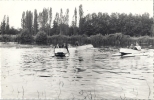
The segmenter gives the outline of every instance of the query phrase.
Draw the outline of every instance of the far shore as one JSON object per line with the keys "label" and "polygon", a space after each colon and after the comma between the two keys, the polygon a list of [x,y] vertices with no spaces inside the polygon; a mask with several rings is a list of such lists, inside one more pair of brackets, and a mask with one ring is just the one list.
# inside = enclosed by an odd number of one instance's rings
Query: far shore
{"label": "far shore", "polygon": [[[30,44],[20,44],[17,42],[0,42],[0,48],[9,48],[13,47],[20,48],[37,48],[35,47],[42,48],[54,48],[54,45],[50,44],[51,45],[44,45]],[[117,46],[99,46],[96,48],[111,48],[118,49],[122,47]],[[154,46],[150,45],[146,46],[142,46],[143,49],[154,49]],[[69,45],[69,48],[75,47],[70,44],[67,44]],[[129,46],[124,47],[126,48]]]}
{"label": "far shore", "polygon": [[52,47],[52,45],[38,45],[34,44],[36,45],[32,44],[20,44],[17,42],[0,42],[0,47],[4,48],[2,47],[9,47],[7,48],[11,47],[24,48],[29,48],[38,47],[45,48]]}

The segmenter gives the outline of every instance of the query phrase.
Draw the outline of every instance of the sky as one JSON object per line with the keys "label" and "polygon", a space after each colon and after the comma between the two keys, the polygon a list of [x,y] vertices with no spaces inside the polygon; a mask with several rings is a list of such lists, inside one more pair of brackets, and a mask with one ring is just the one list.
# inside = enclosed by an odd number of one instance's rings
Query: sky
{"label": "sky", "polygon": [[106,13],[110,14],[114,12],[123,13],[130,14],[128,13],[137,14],[143,14],[146,12],[150,14],[150,17],[153,17],[153,0],[13,0],[15,1],[7,0],[1,0],[0,3],[0,22],[2,22],[4,15],[8,15],[9,17],[9,24],[15,28],[21,28],[21,19],[23,11],[31,10],[33,13],[35,8],[39,12],[40,12],[44,9],[42,8],[47,8],[52,7],[53,18],[54,20],[55,14],[56,12],[60,12],[61,7],[63,10],[63,14],[65,13],[67,8],[69,9],[69,16],[70,22],[68,23],[71,23],[74,12],[75,6],[77,9],[77,13],[78,11],[79,6],[81,3],[83,7],[84,15],[85,15],[89,13],[97,13],[99,12]]}

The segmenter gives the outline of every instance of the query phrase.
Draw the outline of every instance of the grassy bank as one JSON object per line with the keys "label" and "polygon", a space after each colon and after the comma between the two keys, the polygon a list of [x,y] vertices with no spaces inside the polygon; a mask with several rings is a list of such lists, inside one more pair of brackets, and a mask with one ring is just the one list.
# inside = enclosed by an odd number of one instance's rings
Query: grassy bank
{"label": "grassy bank", "polygon": [[73,35],[71,36],[61,35],[45,36],[32,36],[32,38],[28,38],[30,37],[27,38],[32,40],[27,40],[31,42],[27,42],[25,37],[24,40],[27,43],[21,42],[21,36],[17,35],[6,35],[0,36],[0,42],[18,42],[20,44],[30,44],[45,45],[49,45],[53,44],[53,45],[65,43],[68,43],[72,45],[75,45],[75,42],[78,41],[80,45],[89,44],[93,44],[94,47],[106,46],[110,46],[125,47],[130,45],[131,44],[135,44],[137,42],[143,47],[154,47],[154,37],[145,36],[139,37],[131,37],[127,35],[124,35],[120,33],[115,33],[117,34],[113,34],[102,36],[104,35],[99,34],[88,37],[85,35]]}
{"label": "grassy bank", "polygon": [[145,36],[137,37],[131,37],[128,35],[124,35],[120,33],[115,33],[117,34],[112,34],[104,36],[98,34],[98,35],[91,36],[90,41],[91,39],[91,43],[95,46],[111,46],[126,47],[131,45],[129,44],[134,44],[134,46],[137,41],[142,47],[153,47],[154,45],[154,37]]}

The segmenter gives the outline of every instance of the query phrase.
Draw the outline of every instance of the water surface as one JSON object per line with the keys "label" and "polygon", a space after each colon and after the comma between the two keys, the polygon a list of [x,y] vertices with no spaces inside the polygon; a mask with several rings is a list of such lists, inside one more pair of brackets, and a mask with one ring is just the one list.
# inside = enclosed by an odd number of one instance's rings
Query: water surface
{"label": "water surface", "polygon": [[33,99],[31,98],[40,99],[75,99],[125,99],[149,99],[153,97],[153,57],[152,53],[154,50],[147,50],[152,55],[146,56],[131,57],[127,58],[115,57],[111,56],[119,50],[111,49],[107,49],[100,48],[92,49],[77,51],[73,48],[70,48],[70,56],[61,58],[57,57],[52,57],[53,53],[53,48],[42,48],[38,47],[32,48],[18,48],[13,47],[9,48],[0,48],[1,74],[2,97],[7,99],[11,98],[18,98],[23,99],[21,98]]}

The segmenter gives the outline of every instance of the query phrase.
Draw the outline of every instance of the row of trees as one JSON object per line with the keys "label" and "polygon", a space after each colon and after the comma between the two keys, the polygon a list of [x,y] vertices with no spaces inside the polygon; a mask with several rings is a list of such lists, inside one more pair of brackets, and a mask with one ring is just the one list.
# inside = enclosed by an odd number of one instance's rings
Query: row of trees
{"label": "row of trees", "polygon": [[9,22],[9,16],[5,15],[4,16],[0,26],[0,34],[3,35],[7,34],[11,35],[15,35],[19,33],[21,31],[19,30],[18,30],[12,27],[10,27]]}
{"label": "row of trees", "polygon": [[9,22],[9,17],[5,15],[4,16],[3,21],[1,23],[1,28],[0,26],[1,30],[1,33],[4,34],[8,34],[9,32],[9,27],[10,29]]}
{"label": "row of trees", "polygon": [[[43,11],[38,13],[36,9],[35,8],[34,13],[31,11],[27,11],[22,13],[21,24],[22,29],[28,29],[31,34],[32,35],[36,35],[39,31],[43,31],[49,36],[62,34],[63,35],[70,35],[68,36],[75,35],[84,35],[82,34],[89,36],[98,34],[105,35],[109,34],[118,33],[120,32],[125,35],[136,36],[142,36],[147,35],[152,36],[154,32],[153,33],[154,28],[153,19],[149,16],[148,12],[141,15],[137,15],[121,13],[113,13],[110,15],[107,13],[101,13],[103,12],[88,14],[84,16],[84,13],[82,5],[81,6],[80,4],[78,12],[76,7],[74,10],[74,14],[72,18],[71,25],[69,25],[70,20],[69,19],[69,9],[66,9],[65,13],[64,14],[62,9],[60,9],[60,13],[57,12],[53,20],[52,8],[44,8]],[[4,18],[1,24],[1,34],[13,34],[8,32],[10,29],[15,30],[14,28],[9,28],[9,17],[4,16]],[[79,15],[79,18],[76,17]],[[17,31],[13,33],[15,33],[18,31],[16,30]]]}
{"label": "row of trees", "polygon": [[147,35],[151,36],[152,35],[152,31],[151,31],[153,23],[153,19],[149,17],[149,14],[147,13],[141,14],[143,15],[137,15],[127,14],[121,13],[123,14],[117,13],[113,13],[110,15],[106,14],[108,13],[103,13],[99,12],[98,14],[95,13],[86,15],[83,19],[82,17],[82,26],[83,28],[81,34],[83,33],[89,36],[91,35],[95,35],[99,33],[103,35],[116,33],[120,32],[126,35],[135,36],[140,36]]}

